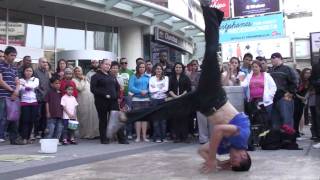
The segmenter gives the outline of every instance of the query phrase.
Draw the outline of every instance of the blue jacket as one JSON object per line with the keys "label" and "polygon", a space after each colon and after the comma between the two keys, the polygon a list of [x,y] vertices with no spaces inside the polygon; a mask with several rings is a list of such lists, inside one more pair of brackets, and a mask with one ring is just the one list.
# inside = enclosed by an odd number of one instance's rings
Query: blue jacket
{"label": "blue jacket", "polygon": [[146,98],[149,97],[149,94],[145,95],[147,96],[142,96],[140,92],[144,90],[149,91],[149,76],[148,76],[144,74],[139,78],[138,79],[136,75],[131,76],[129,80],[129,92],[133,93],[134,95],[134,97],[142,98]]}

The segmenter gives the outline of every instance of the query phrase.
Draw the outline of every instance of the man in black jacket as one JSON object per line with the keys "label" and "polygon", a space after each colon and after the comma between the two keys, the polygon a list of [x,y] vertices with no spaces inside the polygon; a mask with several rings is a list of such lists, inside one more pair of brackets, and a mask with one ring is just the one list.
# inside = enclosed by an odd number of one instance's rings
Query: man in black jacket
{"label": "man in black jacket", "polygon": [[[111,60],[103,59],[100,65],[100,70],[96,74],[92,76],[91,81],[91,92],[94,94],[95,104],[98,113],[99,121],[99,126],[100,138],[101,144],[108,144],[109,140],[106,135],[106,131],[108,120],[108,116],[111,110],[119,110],[118,99],[119,94],[118,94],[120,87],[115,77],[111,76],[109,72],[111,65]],[[120,144],[128,144],[128,143],[124,135],[122,130],[118,130],[118,140]]]}
{"label": "man in black jacket", "polygon": [[274,97],[274,104],[272,116],[272,124],[273,128],[278,129],[281,125],[285,124],[293,127],[293,121],[294,105],[293,96],[294,96],[299,82],[299,78],[295,70],[292,68],[283,64],[283,59],[281,53],[273,53],[271,56],[271,62],[273,66],[269,71],[270,74],[276,83],[277,89],[276,93]]}
{"label": "man in black jacket", "polygon": [[[313,132],[318,132],[317,137],[320,137],[320,58],[318,62],[318,63],[313,65],[312,67],[312,71],[310,79],[310,81],[315,90],[316,96],[316,122],[315,122],[311,125],[313,126],[312,129],[316,130]],[[319,146],[320,148],[320,143]],[[318,140],[320,140],[319,138]]]}

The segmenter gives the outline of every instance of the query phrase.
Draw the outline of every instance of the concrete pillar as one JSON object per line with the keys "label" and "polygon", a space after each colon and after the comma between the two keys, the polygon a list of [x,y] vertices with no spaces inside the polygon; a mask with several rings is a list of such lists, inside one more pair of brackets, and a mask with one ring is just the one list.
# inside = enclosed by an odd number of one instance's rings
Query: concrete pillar
{"label": "concrete pillar", "polygon": [[143,42],[142,27],[140,26],[132,26],[128,27],[121,27],[120,30],[120,51],[121,57],[126,57],[128,60],[128,68],[131,69],[135,69],[136,63],[135,65],[135,60],[139,57],[143,57]]}

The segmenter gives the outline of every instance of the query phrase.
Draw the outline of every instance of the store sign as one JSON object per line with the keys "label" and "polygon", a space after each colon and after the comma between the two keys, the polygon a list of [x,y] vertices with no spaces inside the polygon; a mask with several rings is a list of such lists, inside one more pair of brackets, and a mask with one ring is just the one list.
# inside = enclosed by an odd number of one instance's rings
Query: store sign
{"label": "store sign", "polygon": [[218,9],[224,12],[224,18],[229,18],[230,16],[230,0],[212,0],[211,3],[210,7],[213,7]]}
{"label": "store sign", "polygon": [[[23,46],[25,45],[26,29],[26,25],[23,23],[13,23],[9,22],[8,24],[8,28],[9,44],[12,45]],[[1,21],[0,24],[0,44],[6,44],[6,23],[3,21]]]}
{"label": "store sign", "polygon": [[191,42],[187,41],[182,38],[164,30],[160,29],[156,27],[155,28],[155,40],[159,41],[163,43],[171,45],[186,51],[190,53],[193,53],[193,45]]}
{"label": "store sign", "polygon": [[234,9],[234,16],[243,16],[259,14],[274,12],[280,11],[279,10],[279,0],[235,0],[233,1]]}
{"label": "store sign", "polygon": [[258,56],[261,56],[267,58],[265,59],[270,59],[271,55],[276,52],[277,52],[281,53],[284,58],[290,58],[291,56],[291,46],[290,39],[286,37],[284,38],[258,40],[241,42],[227,43],[223,43],[222,46],[222,56],[223,62],[227,62],[229,61],[231,57],[238,57],[241,61],[243,58],[244,54],[248,53],[252,54],[254,58]]}
{"label": "store sign", "polygon": [[232,41],[247,41],[252,39],[275,38],[280,37],[284,35],[283,12],[278,14],[263,16],[248,18],[235,19],[222,21],[220,28],[220,42],[222,43]]}
{"label": "store sign", "polygon": [[314,33],[310,33],[311,49],[311,54],[312,62],[311,60],[312,64],[313,64],[317,63],[320,58],[320,32],[312,32]]}

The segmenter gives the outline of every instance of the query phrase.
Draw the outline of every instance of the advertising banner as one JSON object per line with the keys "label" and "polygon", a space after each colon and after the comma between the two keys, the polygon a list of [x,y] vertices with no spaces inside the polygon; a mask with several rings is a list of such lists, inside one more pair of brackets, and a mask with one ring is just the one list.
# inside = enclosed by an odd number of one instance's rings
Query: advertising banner
{"label": "advertising banner", "polygon": [[280,11],[279,10],[279,0],[235,0],[233,1],[234,11],[234,16],[243,16],[259,14],[274,12]]}
{"label": "advertising banner", "polygon": [[[8,25],[8,29],[9,43],[10,45],[25,46],[26,28],[27,28],[25,24],[23,23],[17,23],[9,22]],[[3,21],[1,21],[0,24],[0,44],[5,44],[6,42],[6,23]]]}
{"label": "advertising banner", "polygon": [[311,56],[312,60],[311,63],[313,64],[317,63],[320,57],[320,32],[312,32],[314,33],[310,33],[311,49]]}
{"label": "advertising banner", "polygon": [[247,41],[252,39],[256,39],[275,38],[284,36],[283,13],[278,13],[280,14],[275,14],[271,15],[263,16],[248,18],[234,19],[222,21],[220,28],[220,42],[222,43],[232,41]]}
{"label": "advertising banner", "polygon": [[310,39],[295,39],[295,58],[298,59],[310,59],[311,57],[310,51],[311,53],[310,46]]}
{"label": "advertising banner", "polygon": [[214,7],[224,12],[224,18],[229,18],[230,16],[230,0],[212,0],[211,3],[211,7]]}
{"label": "advertising banner", "polygon": [[222,46],[222,56],[223,62],[228,62],[231,57],[238,57],[241,61],[243,58],[244,54],[248,53],[252,54],[254,58],[258,56],[261,56],[267,58],[265,59],[270,59],[272,53],[278,52],[281,53],[284,58],[288,58],[291,57],[291,52],[290,39],[286,37],[284,38],[270,39],[262,40],[258,40],[242,42],[227,43],[223,43]]}

